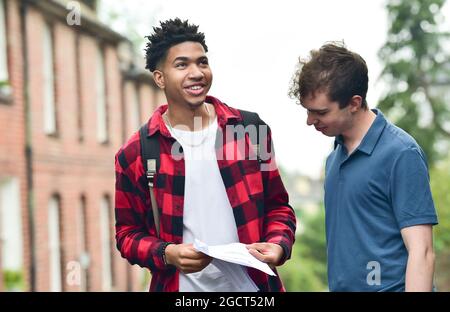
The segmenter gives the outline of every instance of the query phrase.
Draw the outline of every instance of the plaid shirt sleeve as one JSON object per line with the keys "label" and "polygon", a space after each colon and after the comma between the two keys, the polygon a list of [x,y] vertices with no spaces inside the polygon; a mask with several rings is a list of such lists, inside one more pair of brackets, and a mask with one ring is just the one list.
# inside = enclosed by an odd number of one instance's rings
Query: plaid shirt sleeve
{"label": "plaid shirt sleeve", "polygon": [[268,152],[268,157],[263,158],[261,166],[261,170],[264,186],[265,217],[264,218],[264,241],[278,244],[283,248],[284,254],[279,264],[280,265],[290,258],[293,244],[295,240],[296,220],[295,214],[293,209],[289,204],[289,197],[281,178],[276,162],[270,128],[267,125],[267,133],[266,140],[261,136],[262,149]]}
{"label": "plaid shirt sleeve", "polygon": [[115,157],[115,171],[116,175],[115,194],[116,240],[118,249],[123,257],[133,264],[148,268],[152,271],[157,270],[162,270],[166,268],[162,256],[162,250],[165,244],[162,240],[158,239],[153,226],[153,216],[150,209],[146,209],[150,204],[147,182],[142,162],[140,151],[139,133],[135,133],[130,139],[117,153]]}

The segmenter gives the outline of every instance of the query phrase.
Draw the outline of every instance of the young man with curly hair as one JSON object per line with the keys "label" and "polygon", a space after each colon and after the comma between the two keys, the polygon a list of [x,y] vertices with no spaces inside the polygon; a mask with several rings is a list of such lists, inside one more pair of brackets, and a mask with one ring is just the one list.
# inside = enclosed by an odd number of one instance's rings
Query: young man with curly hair
{"label": "young man with curly hair", "polygon": [[312,51],[310,60],[300,62],[300,66],[294,78],[290,93],[307,111],[307,124],[326,136],[335,137],[334,149],[327,158],[325,173],[325,203],[329,290],[337,291],[431,291],[433,286],[434,257],[432,239],[432,226],[438,223],[430,189],[426,158],[421,148],[411,136],[388,121],[379,109],[369,109],[366,99],[368,87],[368,70],[365,62],[361,56],[350,51],[343,44],[331,43],[323,46],[317,51]]}
{"label": "young man with curly hair", "polygon": [[[148,38],[146,53],[147,67],[153,74],[156,83],[165,93],[167,104],[158,108],[148,121],[145,134],[149,137],[156,136],[159,143],[160,167],[155,177],[154,193],[160,216],[159,226],[154,220],[141,153],[140,133],[136,132],[116,154],[116,237],[118,249],[129,262],[150,269],[152,273],[150,291],[285,291],[279,276],[270,276],[258,270],[230,263],[217,267],[212,259],[194,248],[193,244],[195,237],[211,246],[240,242],[246,244],[251,254],[273,267],[281,265],[290,257],[296,225],[296,220],[273,157],[270,129],[265,136],[259,135],[259,145],[268,147],[269,156],[260,161],[247,157],[253,144],[248,132],[241,136],[228,132],[229,126],[242,125],[242,112],[226,105],[216,98],[207,95],[212,83],[212,71],[209,65],[204,34],[198,31],[198,26],[178,19],[162,22]],[[231,278],[227,271],[233,271],[242,277],[237,281]],[[260,119],[258,124],[265,126]]]}

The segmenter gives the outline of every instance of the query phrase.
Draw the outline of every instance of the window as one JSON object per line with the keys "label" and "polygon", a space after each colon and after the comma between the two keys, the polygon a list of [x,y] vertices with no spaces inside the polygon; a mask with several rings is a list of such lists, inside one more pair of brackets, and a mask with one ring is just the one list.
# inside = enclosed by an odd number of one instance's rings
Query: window
{"label": "window", "polygon": [[83,103],[84,105],[83,98],[82,89],[81,56],[82,52],[81,51],[81,36],[77,33],[75,37],[75,47],[76,61],[75,59],[76,65],[76,72],[77,94],[77,117],[78,135],[78,139],[81,143],[84,139],[84,134],[83,111]]}
{"label": "window", "polygon": [[101,235],[101,242],[102,264],[102,287],[104,291],[111,291],[113,282],[112,281],[112,260],[111,253],[112,255],[111,244],[111,236],[110,229],[111,225],[110,218],[110,202],[108,196],[104,196],[101,201],[100,211]]}
{"label": "window", "polygon": [[131,108],[133,132],[139,129],[141,121],[141,114],[139,96],[139,91],[138,87],[133,85],[132,92],[132,106]]}
{"label": "window", "polygon": [[24,290],[23,262],[23,246],[22,233],[21,210],[19,189],[19,183],[17,178],[5,178],[0,180],[0,243],[1,267],[3,278],[3,283],[5,291],[17,291]]}
{"label": "window", "polygon": [[9,79],[8,68],[7,45],[6,21],[6,15],[5,4],[4,0],[0,0],[0,95],[4,95],[9,96],[11,91]]}
{"label": "window", "polygon": [[80,204],[78,217],[79,231],[78,229],[79,239],[79,247],[80,245],[79,252],[80,250],[79,261],[82,269],[81,276],[81,280],[80,291],[89,291],[89,281],[88,270],[90,262],[90,259],[88,251],[87,240],[87,232],[86,203],[86,199],[83,195],[80,200]]}
{"label": "window", "polygon": [[44,130],[46,134],[51,135],[55,135],[57,130],[56,123],[56,110],[55,101],[54,78],[54,69],[53,46],[53,40],[52,29],[50,25],[46,23],[44,27],[43,34],[43,81],[44,103]]}
{"label": "window", "polygon": [[105,143],[108,141],[107,120],[106,94],[105,73],[105,69],[103,53],[102,49],[98,46],[97,51],[96,79],[96,100],[97,122],[97,138],[100,143]]}
{"label": "window", "polygon": [[49,258],[49,266],[50,270],[49,283],[49,291],[56,292],[62,291],[62,281],[61,258],[60,235],[60,201],[58,196],[53,196],[50,200],[48,208],[48,236]]}

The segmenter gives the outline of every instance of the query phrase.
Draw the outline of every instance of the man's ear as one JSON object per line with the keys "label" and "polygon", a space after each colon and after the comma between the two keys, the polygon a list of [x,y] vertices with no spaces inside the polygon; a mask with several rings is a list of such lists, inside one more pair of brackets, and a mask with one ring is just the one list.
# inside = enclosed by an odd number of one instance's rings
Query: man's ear
{"label": "man's ear", "polygon": [[356,113],[358,111],[362,108],[362,97],[358,95],[354,95],[350,100],[349,104],[350,110],[352,113]]}
{"label": "man's ear", "polygon": [[160,89],[165,89],[165,85],[164,76],[163,72],[157,69],[156,68],[153,72],[153,74],[154,80],[157,85]]}

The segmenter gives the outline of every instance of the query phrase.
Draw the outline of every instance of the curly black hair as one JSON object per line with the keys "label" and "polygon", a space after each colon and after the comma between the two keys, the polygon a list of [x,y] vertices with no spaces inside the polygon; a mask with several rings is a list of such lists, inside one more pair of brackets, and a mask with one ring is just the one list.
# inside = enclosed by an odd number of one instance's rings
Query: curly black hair
{"label": "curly black hair", "polygon": [[169,49],[175,45],[187,41],[191,41],[200,43],[207,53],[208,49],[205,40],[205,36],[203,32],[198,32],[198,25],[188,24],[188,20],[183,21],[178,18],[160,22],[160,27],[153,27],[154,34],[144,37],[148,39],[145,50],[146,54],[146,68],[153,72],[156,68],[159,62],[165,58]]}

